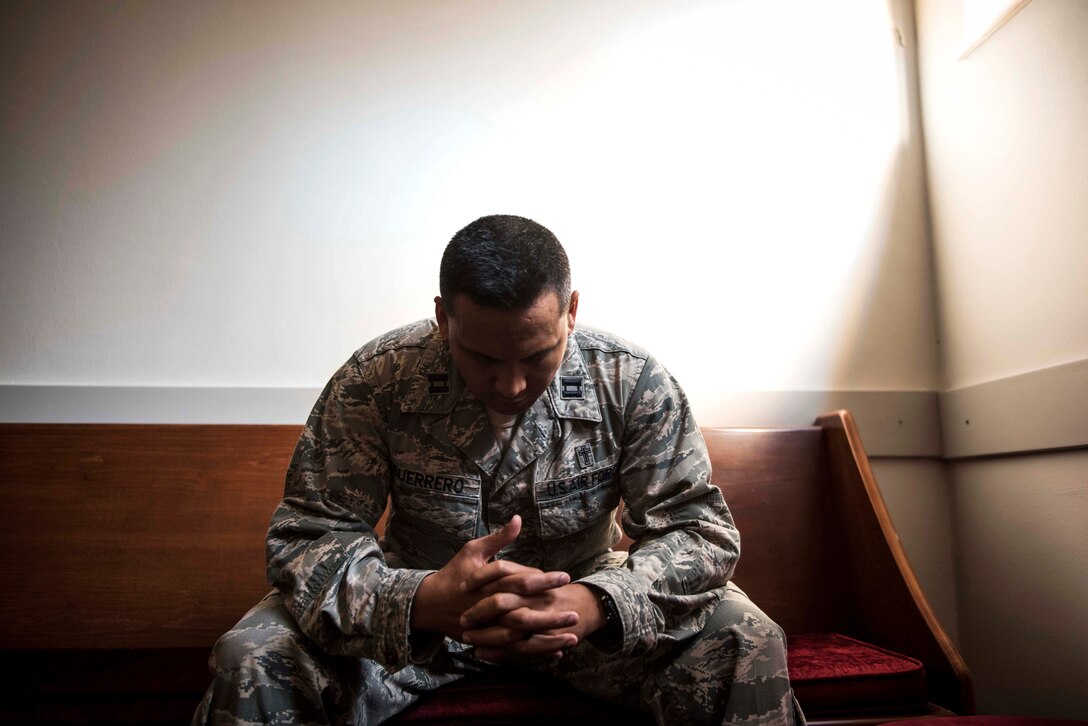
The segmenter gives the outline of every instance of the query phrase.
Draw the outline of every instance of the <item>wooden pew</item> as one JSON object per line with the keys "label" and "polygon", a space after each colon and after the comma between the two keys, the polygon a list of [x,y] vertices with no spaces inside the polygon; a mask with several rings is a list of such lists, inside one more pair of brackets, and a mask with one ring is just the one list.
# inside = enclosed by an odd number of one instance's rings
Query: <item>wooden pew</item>
{"label": "wooden pew", "polygon": [[[209,680],[205,663],[211,644],[269,589],[264,578],[263,536],[282,489],[282,478],[300,426],[2,424],[0,428],[0,475],[6,503],[0,510],[0,542],[8,588],[0,606],[0,720],[23,721],[187,722]],[[925,663],[932,701],[957,712],[972,712],[971,687],[966,667],[930,609],[902,551],[849,414],[840,412],[819,418],[816,426],[791,429],[705,429],[715,473],[742,533],[743,553],[735,579],[789,634],[833,630],[914,656]]]}
{"label": "wooden pew", "polygon": [[789,429],[704,429],[712,462],[715,482],[722,488],[742,536],[742,553],[734,579],[789,634],[838,632],[915,658],[924,664],[930,701],[957,714],[974,713],[973,688],[967,666],[932,610],[904,552],[865,453],[854,419],[847,411],[840,411],[819,417],[813,427]]}

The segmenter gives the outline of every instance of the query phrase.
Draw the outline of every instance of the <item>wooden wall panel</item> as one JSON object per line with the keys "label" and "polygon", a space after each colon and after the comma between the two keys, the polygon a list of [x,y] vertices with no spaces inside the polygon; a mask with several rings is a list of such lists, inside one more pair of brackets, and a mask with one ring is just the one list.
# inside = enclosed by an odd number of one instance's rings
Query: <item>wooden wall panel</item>
{"label": "wooden wall panel", "polygon": [[209,646],[245,612],[239,603],[254,603],[269,589],[265,581],[263,542],[271,514],[282,493],[283,478],[300,426],[133,425],[0,425],[0,482],[8,505],[0,508],[0,540],[7,591],[0,601],[0,648],[108,648]]}

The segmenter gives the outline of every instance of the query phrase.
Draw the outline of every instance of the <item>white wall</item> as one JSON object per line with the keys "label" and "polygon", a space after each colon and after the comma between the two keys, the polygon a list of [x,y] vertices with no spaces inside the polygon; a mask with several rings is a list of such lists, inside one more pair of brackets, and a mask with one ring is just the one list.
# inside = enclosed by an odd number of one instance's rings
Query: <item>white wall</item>
{"label": "white wall", "polygon": [[[1015,452],[1061,445],[1088,446],[1088,389],[1069,382],[1084,380],[1088,362],[1088,50],[1088,4],[1079,0],[1034,0],[969,57],[957,61],[962,48],[960,2],[918,0],[922,93],[939,301],[944,388],[957,389],[947,400],[961,416],[946,419],[946,451]],[[1080,678],[1087,665],[1088,572],[1088,461],[1083,452],[1029,453],[950,463],[962,648],[975,676],[980,709],[985,713],[1088,718],[1088,692]],[[971,426],[971,410],[987,418]]]}
{"label": "white wall", "polygon": [[1088,174],[1088,144],[1084,131],[1088,117],[1088,5],[1078,0],[1034,0],[973,54],[960,62],[961,15],[958,2],[921,2],[925,121],[940,295],[944,388],[953,389],[1088,358]]}
{"label": "white wall", "polygon": [[957,579],[961,617],[959,627],[964,655],[973,672],[981,713],[1059,717],[1085,719],[1088,712],[1084,675],[1088,662],[1088,464],[1088,451],[1077,451],[966,462],[954,465],[954,524],[958,536]]}
{"label": "white wall", "polygon": [[196,386],[317,386],[359,344],[390,327],[431,313],[440,249],[456,229],[480,214],[502,211],[533,216],[552,228],[569,247],[586,322],[615,330],[653,349],[694,393],[760,389],[933,389],[938,377],[927,252],[920,240],[919,146],[908,112],[903,50],[895,42],[887,8],[869,0],[744,2],[552,1],[229,3],[177,1],[149,3],[5,3],[5,25],[19,28],[2,69],[3,234],[0,381],[6,384]]}

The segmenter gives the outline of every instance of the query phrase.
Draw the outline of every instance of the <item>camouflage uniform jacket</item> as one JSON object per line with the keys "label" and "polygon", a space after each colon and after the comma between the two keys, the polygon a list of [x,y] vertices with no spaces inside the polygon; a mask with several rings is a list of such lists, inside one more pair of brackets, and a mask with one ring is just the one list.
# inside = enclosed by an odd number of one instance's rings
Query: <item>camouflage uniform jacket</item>
{"label": "camouflage uniform jacket", "polygon": [[[312,410],[287,473],[284,497],[273,516],[267,542],[269,578],[306,634],[330,653],[368,657],[394,672],[409,664],[425,664],[442,645],[441,637],[409,637],[409,611],[421,578],[444,564],[468,541],[506,523],[516,513],[524,518],[520,539],[498,555],[546,570],[562,570],[609,593],[618,606],[624,633],[620,655],[640,655],[666,643],[670,631],[717,602],[739,556],[739,537],[719,490],[711,484],[706,448],[680,387],[652,357],[614,336],[578,328],[570,335],[564,359],[551,385],[520,418],[507,448],[498,444],[481,402],[465,388],[434,321],[422,321],[388,333],[361,348],[331,379]],[[610,550],[622,536],[613,513],[623,497],[623,528],[635,542],[628,557]],[[381,542],[374,529],[391,495],[391,513]]]}

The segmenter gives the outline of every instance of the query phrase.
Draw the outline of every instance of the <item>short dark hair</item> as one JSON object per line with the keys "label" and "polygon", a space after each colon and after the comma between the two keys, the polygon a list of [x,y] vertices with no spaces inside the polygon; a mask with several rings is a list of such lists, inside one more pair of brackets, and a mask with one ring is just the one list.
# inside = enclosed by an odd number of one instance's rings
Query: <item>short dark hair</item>
{"label": "short dark hair", "polygon": [[552,232],[533,220],[513,215],[490,215],[476,220],[457,232],[446,247],[440,264],[440,292],[446,312],[452,313],[454,299],[459,294],[467,295],[476,304],[486,307],[510,310],[526,310],[546,291],[552,291],[558,296],[561,314],[568,307],[570,299],[570,275],[569,262],[565,250]]}

